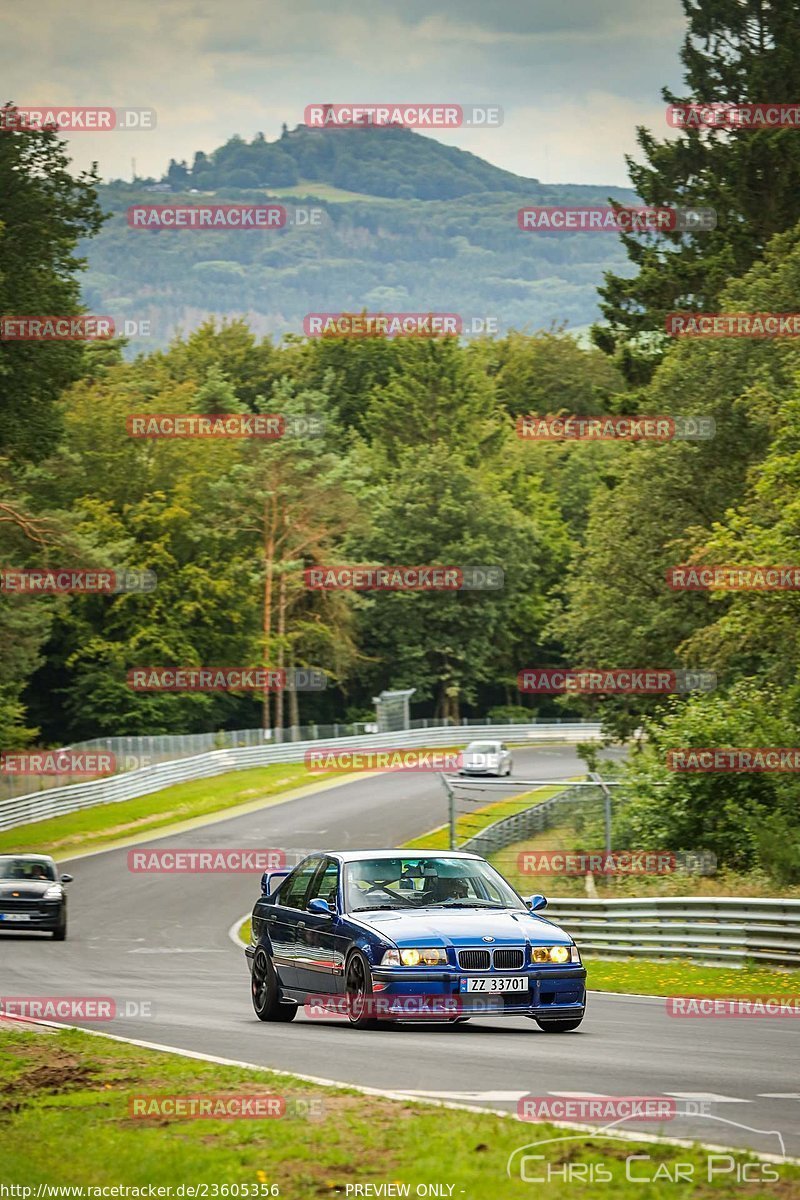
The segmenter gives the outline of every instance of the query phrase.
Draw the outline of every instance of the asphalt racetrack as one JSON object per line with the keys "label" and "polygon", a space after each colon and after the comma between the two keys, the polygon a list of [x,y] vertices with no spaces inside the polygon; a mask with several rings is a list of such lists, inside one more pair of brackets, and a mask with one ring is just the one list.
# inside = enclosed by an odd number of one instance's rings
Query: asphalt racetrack
{"label": "asphalt racetrack", "polygon": [[[258,894],[257,874],[134,874],[127,869],[127,848],[96,853],[62,865],[76,877],[70,888],[69,940],[55,944],[47,935],[4,935],[0,941],[2,996],[93,995],[148,1004],[152,1016],[130,1015],[94,1027],[128,1037],[343,1082],[514,1111],[521,1096],[674,1096],[682,1107],[705,1110],[705,1115],[679,1117],[660,1126],[637,1122],[621,1128],[800,1157],[800,1028],[794,1019],[679,1019],[667,1017],[664,999],[590,993],[586,1020],[577,1033],[547,1035],[527,1018],[475,1019],[465,1025],[396,1025],[374,1031],[357,1031],[338,1020],[309,1019],[301,1012],[292,1024],[261,1024],[252,1012],[245,955],[229,939],[229,927],[251,907]],[[344,783],[329,790],[146,843],[148,847],[203,848],[375,848],[392,846],[445,821],[445,796],[439,779],[423,772],[398,772]],[[571,746],[516,750],[514,775],[539,779],[572,777],[586,770]],[[535,1125],[525,1125],[521,1142],[536,1140]]]}

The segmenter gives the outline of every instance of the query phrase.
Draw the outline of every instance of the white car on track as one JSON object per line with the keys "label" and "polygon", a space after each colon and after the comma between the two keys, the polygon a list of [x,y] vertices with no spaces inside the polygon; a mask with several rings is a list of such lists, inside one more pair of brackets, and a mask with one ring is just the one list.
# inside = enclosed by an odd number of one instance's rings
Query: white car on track
{"label": "white car on track", "polygon": [[461,760],[460,775],[476,775],[509,776],[513,768],[513,759],[511,753],[504,743],[497,741],[476,741],[469,744],[463,752]]}

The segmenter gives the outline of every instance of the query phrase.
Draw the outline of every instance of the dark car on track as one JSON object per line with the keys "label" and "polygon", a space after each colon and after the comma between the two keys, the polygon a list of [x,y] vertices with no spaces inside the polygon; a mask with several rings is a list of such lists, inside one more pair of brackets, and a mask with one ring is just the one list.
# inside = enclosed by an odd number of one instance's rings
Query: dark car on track
{"label": "dark car on track", "polygon": [[55,940],[64,940],[67,932],[67,899],[63,885],[72,881],[72,875],[60,873],[54,860],[48,856],[31,854],[0,855],[0,932],[9,930],[24,931],[51,931]]}
{"label": "dark car on track", "polygon": [[491,865],[476,854],[441,851],[371,850],[309,854],[292,870],[264,874],[261,897],[253,909],[251,943],[246,949],[254,1010],[262,1021],[291,1021],[301,1004],[323,1016],[320,997],[357,1027],[427,1016],[456,1023],[474,1016],[527,1016],[548,1032],[566,1032],[578,1028],[586,1010],[585,972],[575,942],[561,929],[537,914],[547,903],[541,895],[523,900]]}

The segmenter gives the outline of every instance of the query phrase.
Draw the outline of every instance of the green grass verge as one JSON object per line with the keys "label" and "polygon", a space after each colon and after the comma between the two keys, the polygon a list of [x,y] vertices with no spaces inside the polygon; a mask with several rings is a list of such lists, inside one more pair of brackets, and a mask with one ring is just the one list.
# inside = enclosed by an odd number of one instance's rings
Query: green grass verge
{"label": "green grass verge", "polygon": [[329,776],[312,773],[301,763],[291,764],[274,764],[175,785],[135,799],[95,807],[0,832],[0,853],[28,850],[65,857],[73,850],[94,849],[170,825],[274,796]]}
{"label": "green grass verge", "polygon": [[[597,898],[606,899],[656,896],[759,897],[774,896],[778,890],[782,899],[800,898],[800,885],[782,886],[779,890],[773,880],[761,872],[752,871],[744,874],[722,868],[709,877],[681,872],[658,875],[594,875],[594,882]],[[573,853],[579,845],[584,850],[597,850],[603,839],[578,835],[571,823],[565,823],[510,845],[490,856],[490,860],[515,888],[526,894],[536,891],[564,898],[587,898],[586,881],[583,875],[539,875],[518,871],[518,857],[521,852],[552,850]]]}
{"label": "green grass verge", "polygon": [[657,962],[636,960],[610,961],[598,958],[585,958],[589,988],[594,990],[667,996],[674,995],[735,996],[796,996],[800,982],[800,973],[793,968],[779,969],[751,965],[740,969],[728,967],[705,967],[683,960]]}
{"label": "green grass verge", "polygon": [[[531,800],[542,803],[565,789],[564,783],[551,787],[541,787],[524,794],[482,806],[457,817],[456,826],[457,844],[476,835],[494,822],[531,806]],[[404,843],[402,848],[413,849],[449,849],[449,825],[442,825]]]}
{"label": "green grass verge", "polygon": [[[284,792],[327,779],[357,777],[359,772],[311,771],[303,763],[281,764],[278,763],[175,785],[132,800],[103,805],[0,832],[0,852],[35,851],[66,857],[73,851],[103,848],[168,826],[274,797],[278,799]],[[455,752],[460,746],[435,748],[440,753]],[[414,748],[421,753],[431,753],[431,747]]]}
{"label": "green grass verge", "polygon": [[[529,1184],[505,1175],[509,1154],[529,1143],[569,1133],[551,1126],[361,1095],[348,1088],[326,1088],[274,1073],[221,1066],[97,1038],[75,1031],[43,1033],[0,1028],[0,1183],[36,1188],[41,1184],[81,1187],[206,1185],[206,1195],[268,1196],[273,1185],[283,1200],[305,1200],[320,1196],[343,1196],[352,1184],[407,1184],[412,1197],[418,1184],[445,1184],[444,1194],[467,1200],[521,1200],[536,1195]],[[625,1182],[625,1156],[649,1153],[652,1163],[636,1162],[637,1174],[662,1164],[691,1163],[696,1172],[696,1185],[652,1184],[647,1194],[653,1200],[700,1195],[726,1200],[740,1189],[733,1172],[706,1184],[707,1154],[701,1150],[614,1141],[580,1133],[572,1140],[540,1148],[549,1162],[562,1171],[566,1164],[603,1164],[615,1177],[614,1195],[641,1196],[640,1185]],[[277,1119],[197,1119],[132,1116],[130,1102],[140,1096],[212,1096],[231,1093],[283,1096],[287,1114]],[[800,1197],[800,1168],[785,1163],[778,1167],[781,1198]],[[558,1177],[546,1188],[548,1200],[574,1199],[575,1183]],[[608,1200],[608,1183],[579,1183],[580,1200]],[[366,1034],[353,1031],[353,1038],[393,1039],[389,1031]],[[213,1191],[235,1183],[240,1191]]]}

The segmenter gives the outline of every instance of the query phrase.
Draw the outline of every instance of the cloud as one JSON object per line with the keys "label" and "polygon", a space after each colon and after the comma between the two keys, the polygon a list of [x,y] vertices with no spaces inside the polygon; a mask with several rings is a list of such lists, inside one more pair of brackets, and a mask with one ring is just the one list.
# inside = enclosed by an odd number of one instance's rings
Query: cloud
{"label": "cloud", "polygon": [[333,8],[324,0],[226,0],[141,0],[136,6],[112,6],[90,0],[65,12],[59,0],[40,0],[35,22],[17,6],[8,10],[0,60],[6,95],[21,104],[105,104],[154,107],[159,125],[153,133],[73,134],[69,145],[77,167],[97,159],[103,176],[129,175],[133,156],[140,174],[162,174],[170,157],[191,159],[195,149],[211,150],[236,132],[248,138],[261,129],[270,139],[278,135],[281,122],[299,123],[306,105],[318,101],[445,101],[501,105],[506,115],[502,129],[441,136],[508,169],[556,181],[623,182],[623,151],[633,147],[634,125],[660,119],[658,87],[679,82],[677,51],[685,28],[679,0],[656,6],[628,0],[605,4],[592,0],[506,0],[493,7],[480,0],[407,0],[403,7],[342,0]]}

